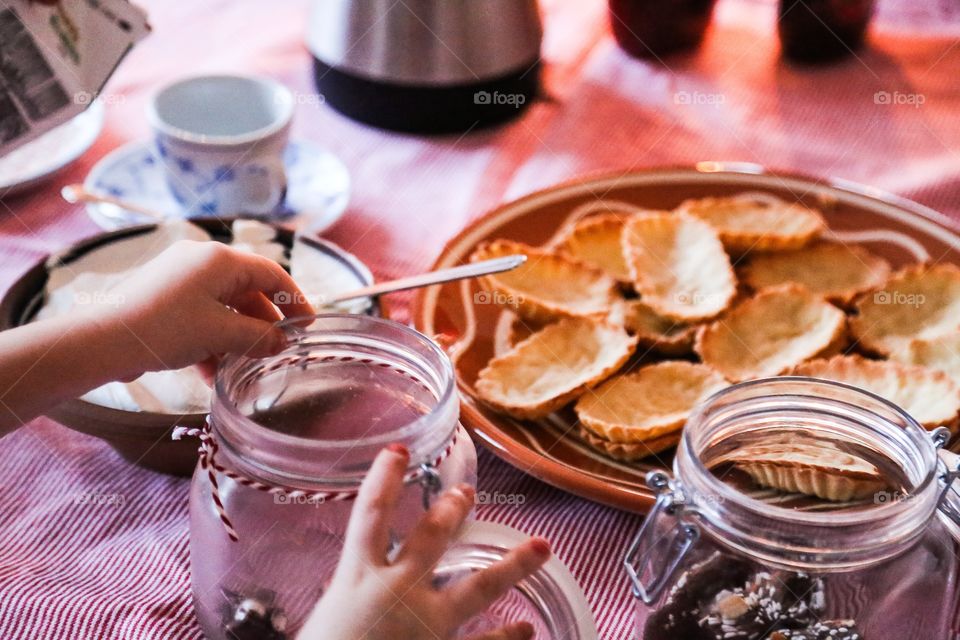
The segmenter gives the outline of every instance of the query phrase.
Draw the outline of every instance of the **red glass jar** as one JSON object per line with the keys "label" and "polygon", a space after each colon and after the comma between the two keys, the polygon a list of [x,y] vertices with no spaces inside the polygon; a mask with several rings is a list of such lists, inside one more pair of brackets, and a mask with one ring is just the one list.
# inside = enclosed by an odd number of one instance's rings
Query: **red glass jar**
{"label": "red glass jar", "polygon": [[631,55],[642,58],[657,58],[663,55],[695,49],[701,43],[715,4],[715,0],[609,0],[609,11],[613,33],[619,45]]}

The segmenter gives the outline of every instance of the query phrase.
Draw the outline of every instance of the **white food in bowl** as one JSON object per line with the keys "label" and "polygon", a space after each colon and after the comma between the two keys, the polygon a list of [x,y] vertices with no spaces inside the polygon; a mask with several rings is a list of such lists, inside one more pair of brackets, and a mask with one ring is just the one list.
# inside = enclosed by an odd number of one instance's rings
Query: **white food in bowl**
{"label": "white food in bowl", "polygon": [[302,241],[295,241],[292,248],[289,267],[292,278],[301,288],[314,308],[320,312],[325,308],[347,313],[364,313],[371,305],[371,298],[361,298],[331,305],[327,301],[337,295],[353,291],[365,285],[356,274],[351,271],[338,259],[314,248]]}

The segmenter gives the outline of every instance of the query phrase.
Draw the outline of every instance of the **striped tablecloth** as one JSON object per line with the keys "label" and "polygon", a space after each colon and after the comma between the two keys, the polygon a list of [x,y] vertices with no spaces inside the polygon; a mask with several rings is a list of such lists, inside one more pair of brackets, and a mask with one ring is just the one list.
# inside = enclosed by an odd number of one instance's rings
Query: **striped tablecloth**
{"label": "striped tablecloth", "polygon": [[[773,0],[720,0],[713,26],[701,53],[653,65],[632,60],[616,48],[607,29],[604,0],[543,0],[548,99],[536,104],[520,120],[498,129],[430,139],[386,133],[350,122],[315,99],[300,100],[293,134],[324,144],[342,157],[352,172],[355,192],[347,215],[328,235],[369,263],[381,280],[427,268],[447,238],[498,202],[582,173],[714,159],[743,161],[866,183],[910,197],[960,220],[960,11],[955,1],[881,0],[869,49],[837,66],[808,71],[779,63]],[[157,639],[199,637],[189,596],[187,482],[131,467],[100,442],[40,418],[0,441],[0,638]],[[312,94],[309,58],[301,42],[307,0],[272,3],[243,0],[167,3],[147,2],[155,32],[131,54],[106,90],[108,126],[92,152],[46,188],[0,201],[0,283],[4,287],[40,256],[97,231],[81,210],[65,205],[55,194],[63,184],[81,180],[96,160],[123,142],[145,136],[144,101],[154,88],[183,74],[213,71],[254,71],[278,77],[304,96]],[[639,518],[567,495],[525,476],[482,451],[479,490],[524,495],[523,505],[481,505],[478,516],[547,537],[583,586],[604,639],[631,638],[633,605],[618,562]],[[911,101],[877,100],[877,92],[915,96]],[[711,94],[712,100],[680,101],[681,92]],[[394,302],[395,316],[405,318],[405,298]]]}

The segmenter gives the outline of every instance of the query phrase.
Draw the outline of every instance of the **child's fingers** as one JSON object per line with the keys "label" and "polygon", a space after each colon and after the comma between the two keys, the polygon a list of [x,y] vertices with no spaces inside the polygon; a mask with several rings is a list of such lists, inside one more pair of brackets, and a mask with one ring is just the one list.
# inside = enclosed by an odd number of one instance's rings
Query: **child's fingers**
{"label": "child's fingers", "polygon": [[208,353],[229,353],[240,354],[255,358],[272,355],[281,350],[286,341],[286,337],[282,330],[276,327],[273,323],[237,313],[225,307],[220,307],[218,311],[221,319],[217,324],[217,330],[206,336]]}
{"label": "child's fingers", "polygon": [[453,608],[467,618],[484,611],[496,600],[519,582],[539,569],[550,557],[550,546],[544,539],[534,538],[513,549],[501,560],[481,571],[474,573],[451,585],[448,589],[448,600]]}
{"label": "child's fingers", "polygon": [[529,622],[516,622],[491,632],[485,633],[478,636],[473,636],[468,640],[530,640],[534,634],[534,628]]}
{"label": "child's fingers", "polygon": [[473,487],[462,483],[443,493],[420,520],[406,539],[394,564],[405,565],[411,569],[416,579],[423,577],[429,572],[444,553],[455,535],[473,507],[475,494]]}
{"label": "child's fingers", "polygon": [[267,298],[281,310],[285,317],[293,317],[314,315],[315,311],[305,295],[291,277],[279,264],[261,256],[240,253],[236,258],[236,265],[240,270],[237,281],[238,291],[230,292],[230,296],[250,290],[262,292]]}
{"label": "child's fingers", "polygon": [[403,488],[403,478],[409,462],[409,454],[403,446],[392,445],[379,453],[361,485],[353,507],[345,538],[343,562],[359,560],[368,565],[379,567],[387,564],[386,557],[390,536],[390,524],[389,520]]}
{"label": "child's fingers", "polygon": [[245,315],[273,323],[282,319],[282,318],[276,307],[259,291],[248,291],[242,293],[227,303],[238,312]]}

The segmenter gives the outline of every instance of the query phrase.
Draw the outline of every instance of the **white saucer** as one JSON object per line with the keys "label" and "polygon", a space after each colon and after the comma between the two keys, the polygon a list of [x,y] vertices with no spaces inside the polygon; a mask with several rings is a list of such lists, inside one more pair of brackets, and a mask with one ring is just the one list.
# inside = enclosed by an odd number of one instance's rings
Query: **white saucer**
{"label": "white saucer", "polygon": [[94,101],[85,111],[34,140],[0,158],[0,198],[18,193],[38,184],[75,161],[92,145],[102,130],[104,119],[104,106],[100,101]]}
{"label": "white saucer", "polygon": [[[284,203],[270,215],[261,217],[264,221],[293,223],[305,231],[316,233],[326,229],[343,215],[349,198],[350,178],[347,169],[336,156],[312,143],[302,140],[293,140],[286,149],[284,158],[288,181],[287,193]],[[204,211],[186,212],[174,199],[167,186],[162,166],[156,157],[151,141],[133,141],[115,150],[100,160],[93,168],[84,182],[85,189],[130,201],[161,213],[169,217],[205,217]],[[156,220],[106,204],[87,204],[87,212],[98,225],[107,230],[111,230],[132,225],[152,223]]]}

